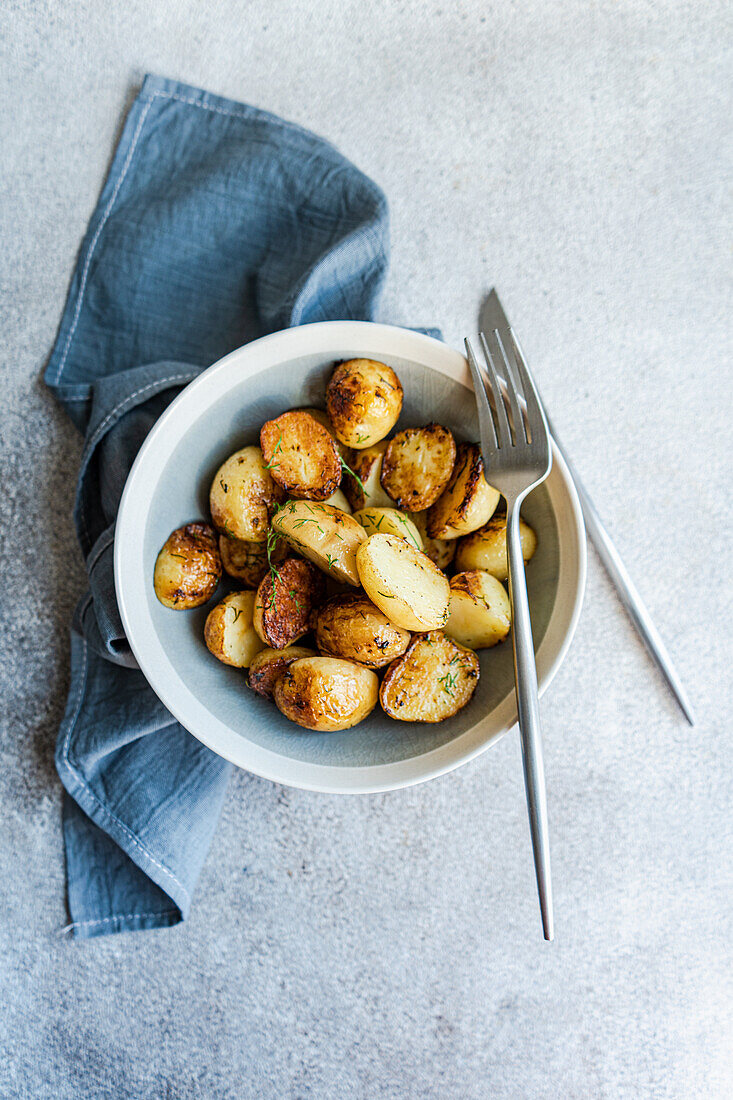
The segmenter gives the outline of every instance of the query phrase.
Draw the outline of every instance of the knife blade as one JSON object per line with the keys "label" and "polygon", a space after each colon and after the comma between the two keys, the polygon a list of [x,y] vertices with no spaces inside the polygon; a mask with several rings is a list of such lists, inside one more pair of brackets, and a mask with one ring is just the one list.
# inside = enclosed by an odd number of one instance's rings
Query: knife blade
{"label": "knife blade", "polygon": [[[695,725],[695,718],[690,701],[668,651],[627,569],[575,467],[559,438],[540,395],[550,433],[571,474],[580,501],[587,532],[636,630],[652,658],[660,669],[690,725]],[[479,331],[492,332],[496,329],[513,340],[519,354],[523,356],[518,340],[507,318],[495,289],[492,289],[481,308],[479,318]]]}

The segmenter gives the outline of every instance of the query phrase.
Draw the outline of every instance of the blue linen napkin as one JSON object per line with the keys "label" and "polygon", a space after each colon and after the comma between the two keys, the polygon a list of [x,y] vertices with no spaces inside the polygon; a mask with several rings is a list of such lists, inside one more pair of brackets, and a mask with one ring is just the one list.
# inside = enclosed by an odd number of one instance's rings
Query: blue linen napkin
{"label": "blue linen napkin", "polygon": [[186,383],[227,352],[263,334],[293,325],[329,319],[371,319],[388,264],[388,209],[382,192],[327,142],[266,112],[166,79],[148,75],[127,119],[106,183],[86,234],[45,379],[85,437],[74,518],[89,577],[89,590],[75,610],[71,634],[71,685],[56,748],[56,765],[65,789],[64,817],[70,932],[80,937],[174,925],[187,917],[195,884],[217,823],[231,766],[188,734],[165,709],[138,670],[122,629],[113,582],[114,522],[125,480],[139,447],[158,416]]}

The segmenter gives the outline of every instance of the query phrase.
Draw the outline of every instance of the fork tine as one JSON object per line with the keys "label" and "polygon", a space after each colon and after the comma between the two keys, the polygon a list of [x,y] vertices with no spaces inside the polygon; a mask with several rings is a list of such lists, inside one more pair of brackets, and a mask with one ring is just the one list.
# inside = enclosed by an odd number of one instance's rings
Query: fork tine
{"label": "fork tine", "polygon": [[512,437],[500,380],[489,348],[484,334],[480,332],[480,340],[484,354],[485,364],[491,391],[494,399],[498,444],[500,448],[512,446]]}
{"label": "fork tine", "polygon": [[498,441],[496,428],[486,389],[486,383],[477,360],[470,340],[466,338],[464,342],[474,385],[474,389],[477,405],[482,451],[487,451],[489,455],[493,454],[498,447]]}
{"label": "fork tine", "polygon": [[533,380],[531,373],[512,329],[510,327],[509,332],[514,349],[517,369],[522,382],[529,426],[533,441],[541,439],[545,440],[549,453],[549,430],[543,406]]}
{"label": "fork tine", "polygon": [[524,418],[519,401],[523,397],[522,388],[513,360],[514,356],[507,351],[499,329],[494,329],[492,334],[497,345],[503,362],[506,374],[506,388],[511,409],[514,428],[514,434],[515,444],[519,444],[529,441]]}

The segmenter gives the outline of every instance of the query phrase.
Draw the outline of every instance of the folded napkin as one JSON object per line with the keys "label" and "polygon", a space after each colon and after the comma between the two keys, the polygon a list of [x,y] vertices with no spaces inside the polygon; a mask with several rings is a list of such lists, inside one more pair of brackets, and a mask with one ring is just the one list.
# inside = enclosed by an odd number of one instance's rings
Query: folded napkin
{"label": "folded napkin", "polygon": [[388,209],[381,191],[329,144],[294,125],[263,112],[169,80],[148,75],[129,114],[101,197],[89,225],[45,379],[85,437],[75,508],[75,522],[89,577],[89,590],[75,610],[71,634],[71,686],[56,749],[56,765],[65,789],[64,816],[70,933],[84,938],[115,931],[171,926],[184,918],[221,809],[230,767],[177,724],[148,686],[127,645],[116,603],[113,576],[114,522],[125,480],[136,453],[155,420],[184,384],[232,349],[266,333],[297,324],[332,319],[371,319],[388,263]]}

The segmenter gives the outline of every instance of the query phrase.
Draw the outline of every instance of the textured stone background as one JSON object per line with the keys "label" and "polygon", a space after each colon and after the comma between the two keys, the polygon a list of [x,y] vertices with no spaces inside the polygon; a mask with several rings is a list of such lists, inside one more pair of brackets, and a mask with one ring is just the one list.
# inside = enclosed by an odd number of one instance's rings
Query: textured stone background
{"label": "textured stone background", "polygon": [[[0,1094],[4,1097],[463,1098],[730,1097],[731,1002],[730,531],[730,208],[724,205],[729,152],[731,8],[719,0],[586,2],[290,0],[127,0],[122,4],[9,2],[1,10],[2,470],[2,734],[0,740]],[[69,518],[80,441],[39,382],[81,238],[98,194],[124,111],[144,71],[156,71],[273,110],[330,138],[383,186],[392,204],[394,253],[382,320],[440,326],[455,346],[474,325],[481,295],[496,281],[520,333],[558,426],[619,542],[684,675],[701,720],[690,732],[640,646],[592,554],[585,610],[575,643],[544,704],[558,933],[553,947],[541,942],[516,734],[456,774],[404,793],[354,799],[314,796],[236,774],[187,926],[77,944],[58,935],[66,920],[59,788],[51,755],[67,683],[66,621],[84,582]]]}

